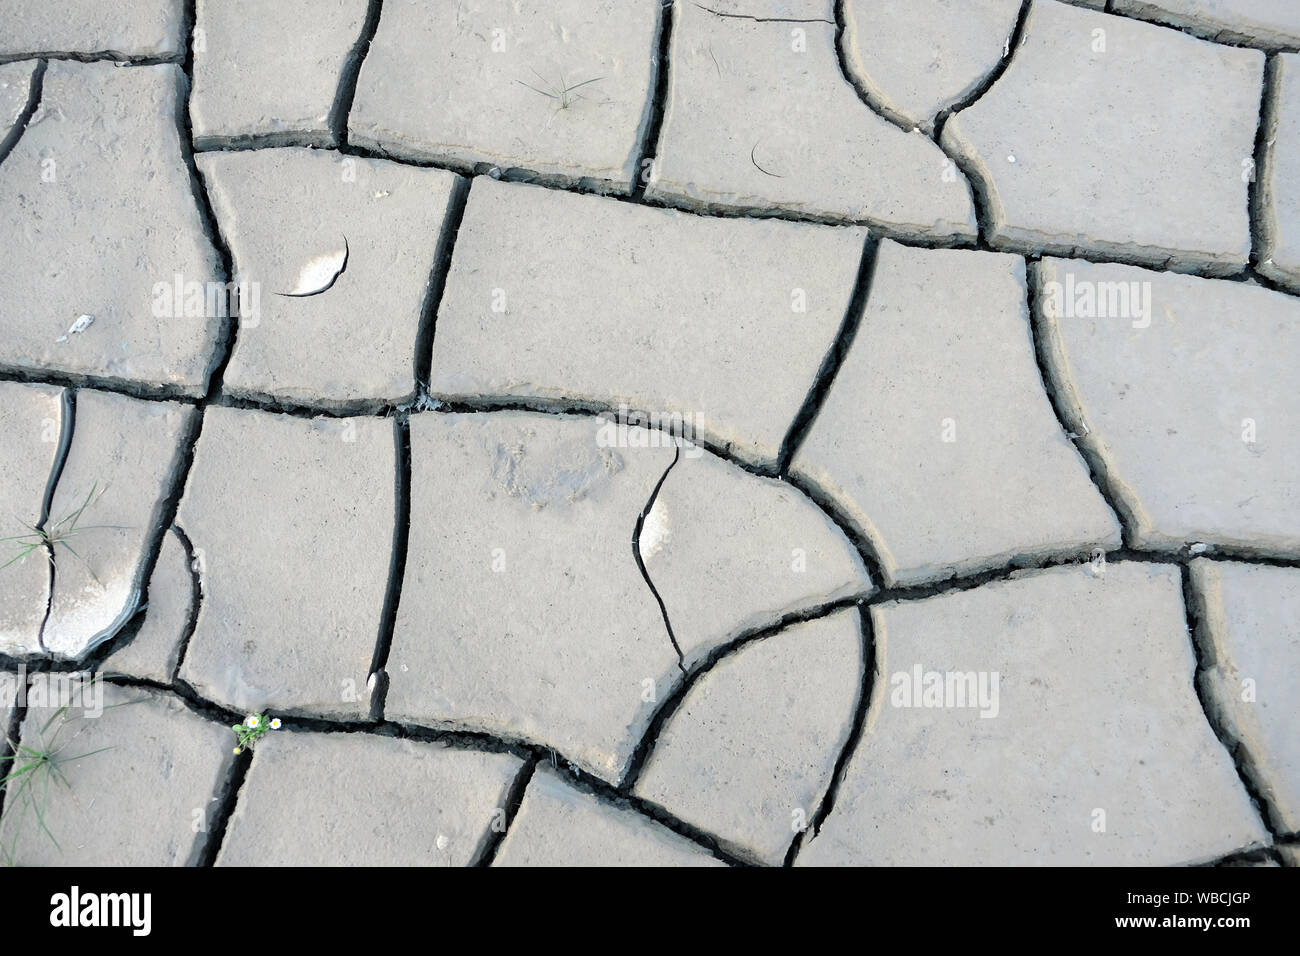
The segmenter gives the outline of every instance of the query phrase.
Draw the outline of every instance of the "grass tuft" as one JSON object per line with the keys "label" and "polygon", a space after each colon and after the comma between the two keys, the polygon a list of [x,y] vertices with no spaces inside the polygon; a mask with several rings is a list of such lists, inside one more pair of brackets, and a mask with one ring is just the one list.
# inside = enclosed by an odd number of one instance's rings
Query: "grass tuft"
{"label": "grass tuft", "polygon": [[0,544],[15,543],[19,552],[1,566],[1,570],[23,560],[39,549],[44,549],[48,560],[53,564],[57,547],[62,547],[83,564],[97,583],[103,584],[83,556],[72,545],[69,539],[90,530],[125,530],[123,526],[107,525],[83,525],[79,523],[85,512],[102,498],[108,487],[99,488],[97,481],[91,487],[85,499],[80,506],[66,515],[50,527],[43,527],[20,522],[28,531],[20,535],[0,538]]}

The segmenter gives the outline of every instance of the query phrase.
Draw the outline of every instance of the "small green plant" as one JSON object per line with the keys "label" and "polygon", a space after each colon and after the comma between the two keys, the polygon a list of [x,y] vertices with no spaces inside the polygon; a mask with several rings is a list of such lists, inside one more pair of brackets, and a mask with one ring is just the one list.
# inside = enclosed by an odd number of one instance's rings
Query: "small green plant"
{"label": "small green plant", "polygon": [[[38,729],[36,747],[31,747],[9,740],[12,755],[0,757],[0,761],[10,761],[10,771],[0,781],[0,788],[6,792],[6,817],[15,812],[14,801],[22,801],[22,806],[32,811],[39,827],[49,838],[56,848],[61,848],[45,819],[51,784],[58,783],[70,789],[70,784],[62,768],[64,764],[100,753],[113,748],[104,747],[82,753],[72,754],[67,753],[68,748],[85,729],[85,725],[62,743],[58,739],[69,722],[69,705],[60,708]],[[19,837],[15,834],[14,842],[5,852],[8,863],[13,863],[13,847]],[[52,733],[49,728],[57,723]]]}
{"label": "small green plant", "polygon": [[239,741],[233,752],[237,755],[241,754],[245,748],[251,748],[252,744],[271,731],[279,729],[282,722],[277,718],[269,718],[264,714],[249,715],[242,723],[231,726],[232,730],[237,734]]}
{"label": "small green plant", "polygon": [[576,100],[583,98],[581,94],[574,93],[579,89],[590,84],[600,81],[603,77],[592,78],[570,86],[561,74],[558,84],[553,86],[534,69],[534,74],[545,88],[539,88],[521,80],[516,80],[522,85],[533,91],[556,101],[557,110],[568,110]]}
{"label": "small green plant", "polygon": [[86,510],[99,501],[108,488],[99,489],[97,482],[93,484],[81,505],[47,528],[21,522],[29,531],[21,535],[0,538],[0,543],[17,542],[18,553],[3,565],[0,565],[0,571],[24,559],[37,549],[44,549],[49,561],[53,564],[56,548],[61,546],[83,563],[97,584],[102,584],[90,565],[69,542],[70,538],[89,530],[124,530],[123,526],[107,525],[79,525],[80,521]]}

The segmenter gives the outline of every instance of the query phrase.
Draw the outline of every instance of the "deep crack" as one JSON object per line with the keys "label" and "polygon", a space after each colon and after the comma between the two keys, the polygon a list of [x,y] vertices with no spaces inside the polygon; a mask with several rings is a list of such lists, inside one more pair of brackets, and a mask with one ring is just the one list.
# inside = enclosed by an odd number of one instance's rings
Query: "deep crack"
{"label": "deep crack", "polygon": [[653,595],[658,605],[665,629],[678,659],[678,667],[684,676],[686,672],[683,653],[675,636],[666,606],[647,570],[641,550],[640,540],[646,518],[653,509],[662,486],[682,456],[680,440],[676,445],[673,459],[657,481],[648,500],[639,514],[632,535],[632,550],[635,561],[645,583]]}
{"label": "deep crack", "polygon": [[30,81],[27,101],[11,128],[0,142],[0,164],[2,164],[25,133],[42,100],[44,79],[47,63],[43,58],[36,62]]}

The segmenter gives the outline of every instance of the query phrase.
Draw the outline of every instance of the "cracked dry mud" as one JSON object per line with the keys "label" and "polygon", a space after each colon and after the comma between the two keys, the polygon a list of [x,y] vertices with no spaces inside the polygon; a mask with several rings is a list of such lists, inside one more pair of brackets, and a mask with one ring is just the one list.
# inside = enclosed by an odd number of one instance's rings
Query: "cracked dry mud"
{"label": "cracked dry mud", "polygon": [[[33,824],[31,798],[5,794],[0,843],[15,862],[32,864],[799,865],[976,863],[1295,864],[1300,853],[1300,390],[1300,20],[1289,7],[1238,0],[916,0],[676,0],[331,4],[149,0],[115,11],[95,0],[0,3],[0,538],[0,666],[9,738],[36,747],[53,707],[36,689],[85,670],[103,674],[105,711],[86,723],[44,814],[58,846]],[[236,755],[231,725],[256,712],[279,716],[283,727]]]}

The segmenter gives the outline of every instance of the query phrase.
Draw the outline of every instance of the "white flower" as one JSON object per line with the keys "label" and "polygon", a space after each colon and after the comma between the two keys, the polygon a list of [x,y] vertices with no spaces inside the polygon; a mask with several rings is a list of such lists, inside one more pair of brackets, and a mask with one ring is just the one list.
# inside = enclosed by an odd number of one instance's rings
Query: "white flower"
{"label": "white flower", "polygon": [[281,728],[281,721],[277,718],[273,718],[270,723],[270,726],[273,730]]}
{"label": "white flower", "polygon": [[255,715],[251,715],[246,718],[245,724],[248,728],[255,729],[259,724],[259,718]]}

